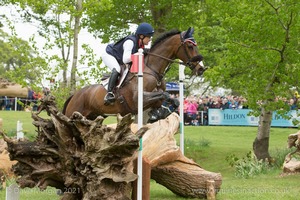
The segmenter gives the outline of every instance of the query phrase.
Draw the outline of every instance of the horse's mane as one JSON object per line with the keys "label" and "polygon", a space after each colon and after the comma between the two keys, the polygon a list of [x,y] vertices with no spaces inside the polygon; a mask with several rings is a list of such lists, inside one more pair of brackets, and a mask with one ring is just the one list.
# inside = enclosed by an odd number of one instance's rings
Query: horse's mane
{"label": "horse's mane", "polygon": [[155,46],[164,40],[169,37],[180,33],[180,31],[176,29],[172,30],[168,32],[161,34],[154,42],[151,48],[151,49],[155,48]]}

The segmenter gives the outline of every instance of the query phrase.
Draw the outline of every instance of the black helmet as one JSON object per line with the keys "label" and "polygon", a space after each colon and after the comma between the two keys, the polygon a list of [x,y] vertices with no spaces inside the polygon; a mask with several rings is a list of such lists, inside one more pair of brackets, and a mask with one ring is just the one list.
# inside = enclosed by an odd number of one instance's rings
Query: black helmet
{"label": "black helmet", "polygon": [[153,27],[149,24],[144,22],[145,23],[141,23],[138,27],[136,31],[136,34],[139,35],[149,36],[153,36],[154,32],[154,31]]}

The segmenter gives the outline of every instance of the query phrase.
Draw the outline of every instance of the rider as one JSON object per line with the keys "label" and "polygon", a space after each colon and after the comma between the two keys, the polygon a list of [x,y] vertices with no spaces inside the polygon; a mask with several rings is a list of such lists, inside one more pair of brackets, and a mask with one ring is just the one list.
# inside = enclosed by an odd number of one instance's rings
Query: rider
{"label": "rider", "polygon": [[116,100],[113,91],[116,85],[121,70],[120,66],[125,64],[129,64],[132,62],[131,55],[137,52],[139,48],[142,48],[150,42],[150,40],[154,33],[154,29],[150,24],[146,23],[141,23],[136,30],[135,34],[131,34],[115,43],[110,44],[106,47],[106,51],[101,56],[104,63],[107,66],[112,70],[108,84],[107,94],[104,98],[104,104],[107,105],[113,104]]}

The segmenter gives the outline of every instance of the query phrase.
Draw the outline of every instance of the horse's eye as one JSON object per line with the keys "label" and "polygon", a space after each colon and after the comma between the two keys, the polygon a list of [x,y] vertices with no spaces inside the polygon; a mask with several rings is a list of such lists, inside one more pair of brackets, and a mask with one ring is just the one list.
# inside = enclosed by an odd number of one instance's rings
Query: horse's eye
{"label": "horse's eye", "polygon": [[192,50],[194,49],[194,46],[192,45],[188,45],[188,48]]}

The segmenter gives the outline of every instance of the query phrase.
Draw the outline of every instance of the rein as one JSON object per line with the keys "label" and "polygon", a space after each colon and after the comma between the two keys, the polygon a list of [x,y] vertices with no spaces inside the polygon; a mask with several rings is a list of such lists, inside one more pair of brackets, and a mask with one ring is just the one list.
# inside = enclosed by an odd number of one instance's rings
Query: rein
{"label": "rein", "polygon": [[183,62],[178,61],[171,59],[168,58],[160,55],[158,54],[153,53],[149,52],[145,54],[150,55],[152,55],[158,57],[159,57],[170,62],[184,65],[188,66],[188,64]]}

